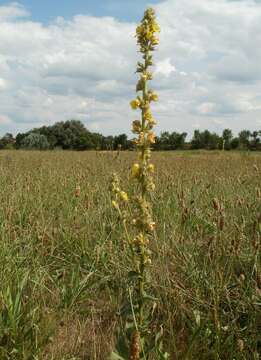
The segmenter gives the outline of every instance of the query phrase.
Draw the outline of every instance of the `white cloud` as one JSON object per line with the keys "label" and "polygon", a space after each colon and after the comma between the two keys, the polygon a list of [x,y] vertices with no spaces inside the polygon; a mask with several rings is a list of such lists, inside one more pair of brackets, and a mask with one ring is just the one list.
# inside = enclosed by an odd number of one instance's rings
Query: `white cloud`
{"label": "white cloud", "polygon": [[4,79],[0,78],[0,91],[6,88],[7,87],[7,83],[6,82]]}
{"label": "white cloud", "polygon": [[171,60],[170,58],[166,58],[166,59],[157,62],[155,72],[157,74],[161,74],[167,77],[169,77],[171,73],[176,71],[176,70],[175,66],[171,64]]}
{"label": "white cloud", "polygon": [[214,112],[216,108],[216,104],[215,103],[207,102],[208,103],[204,103],[200,104],[197,108],[197,112],[198,110],[199,114],[206,115],[210,114]]}
{"label": "white cloud", "polygon": [[14,2],[10,4],[5,6],[0,6],[0,21],[22,17],[26,17],[30,15],[30,14],[23,6],[16,2]]}
{"label": "white cloud", "polygon": [[8,116],[0,114],[0,125],[4,125],[12,123],[11,122],[11,120]]}
{"label": "white cloud", "polygon": [[[6,6],[0,6],[0,105],[1,122],[0,133],[7,131],[17,132],[41,125],[72,118],[79,118],[91,129],[108,134],[127,132],[131,121],[136,115],[129,110],[129,100],[135,96],[136,75],[135,68],[138,57],[134,34],[136,24],[120,22],[111,17],[101,18],[79,15],[68,21],[60,17],[47,26],[30,20],[28,10],[16,3]],[[152,87],[159,91],[160,103],[154,106],[155,116],[158,120],[158,131],[165,129],[192,132],[196,125],[219,131],[222,124],[237,131],[243,128],[256,129],[261,113],[261,46],[261,4],[251,0],[234,1],[224,0],[166,0],[155,6],[162,31],[160,35],[160,45],[155,54],[156,65]]]}

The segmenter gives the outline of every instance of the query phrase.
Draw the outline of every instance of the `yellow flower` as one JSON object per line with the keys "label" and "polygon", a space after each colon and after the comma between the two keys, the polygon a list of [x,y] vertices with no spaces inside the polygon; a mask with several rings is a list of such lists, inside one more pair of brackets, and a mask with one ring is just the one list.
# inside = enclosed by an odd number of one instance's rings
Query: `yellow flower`
{"label": "yellow flower", "polygon": [[150,110],[148,109],[147,109],[144,114],[144,118],[148,121],[149,121],[149,123],[152,118],[152,114]]}
{"label": "yellow flower", "polygon": [[132,165],[131,173],[133,177],[138,177],[140,174],[140,165],[137,163],[136,163]]}
{"label": "yellow flower", "polygon": [[112,206],[117,209],[118,207],[118,205],[116,201],[114,200],[112,200]]}
{"label": "yellow flower", "polygon": [[151,42],[153,46],[154,44],[154,46],[159,44],[159,39],[154,36],[151,38]]}
{"label": "yellow flower", "polygon": [[151,117],[151,118],[147,120],[148,122],[147,126],[147,130],[151,130],[153,127],[153,126],[157,124],[156,120],[155,119]]}
{"label": "yellow flower", "polygon": [[151,25],[151,31],[155,33],[158,32],[159,34],[160,30],[160,26],[154,21]]}
{"label": "yellow flower", "polygon": [[139,136],[138,143],[142,145],[144,141],[144,132],[140,132]]}
{"label": "yellow flower", "polygon": [[147,138],[150,143],[153,144],[155,143],[155,139],[156,137],[155,133],[151,132],[149,132]]}
{"label": "yellow flower", "polygon": [[155,169],[154,164],[149,164],[147,168],[147,170],[151,173],[153,173]]}
{"label": "yellow flower", "polygon": [[152,92],[150,96],[150,100],[155,102],[158,101],[158,95],[156,93]]}
{"label": "yellow flower", "polygon": [[146,241],[145,237],[144,237],[143,233],[139,233],[134,239],[134,241],[135,245],[140,246],[140,245],[144,245]]}
{"label": "yellow flower", "polygon": [[153,191],[155,190],[155,185],[152,181],[148,184],[147,188],[148,190]]}
{"label": "yellow flower", "polygon": [[134,99],[136,100],[132,100],[130,103],[131,108],[134,110],[135,110],[140,107],[141,103],[139,99]]}
{"label": "yellow flower", "polygon": [[150,31],[146,31],[146,38],[147,40],[151,40],[154,36],[152,32]]}
{"label": "yellow flower", "polygon": [[128,194],[126,192],[122,191],[121,190],[120,195],[121,199],[126,202],[128,201]]}

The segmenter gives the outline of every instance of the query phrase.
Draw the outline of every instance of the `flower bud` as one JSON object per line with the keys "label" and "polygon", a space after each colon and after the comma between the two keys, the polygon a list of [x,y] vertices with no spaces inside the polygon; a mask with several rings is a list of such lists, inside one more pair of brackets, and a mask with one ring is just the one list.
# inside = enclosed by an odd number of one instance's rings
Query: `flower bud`
{"label": "flower bud", "polygon": [[148,172],[153,173],[154,173],[155,168],[154,165],[155,164],[149,164],[147,168]]}
{"label": "flower bud", "polygon": [[131,173],[133,177],[139,177],[140,173],[140,165],[137,163],[136,163],[132,165]]}
{"label": "flower bud", "polygon": [[128,200],[128,194],[126,192],[122,191],[120,191],[120,196],[121,200],[125,201],[126,203]]}
{"label": "flower bud", "polygon": [[116,201],[114,200],[112,200],[112,206],[117,209],[118,207],[118,205]]}
{"label": "flower bud", "polygon": [[132,132],[135,133],[139,133],[141,130],[141,122],[139,120],[135,120],[134,122],[133,120],[132,127]]}

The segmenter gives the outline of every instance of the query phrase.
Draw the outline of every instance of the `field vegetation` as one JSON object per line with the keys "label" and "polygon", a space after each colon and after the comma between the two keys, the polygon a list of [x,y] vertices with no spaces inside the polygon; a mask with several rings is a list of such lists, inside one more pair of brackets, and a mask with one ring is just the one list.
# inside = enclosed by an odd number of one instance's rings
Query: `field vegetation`
{"label": "field vegetation", "polygon": [[[126,191],[133,192],[133,182],[129,181],[130,167],[135,158],[134,152],[67,152],[1,151],[0,156],[0,336],[0,359],[105,360],[114,348],[116,324],[126,285],[127,274],[133,268],[129,258],[125,256],[127,246],[122,223],[112,207],[109,189],[111,173],[116,171]],[[235,152],[157,152],[153,153],[156,191],[150,196],[157,225],[150,245],[152,261],[148,285],[152,294],[160,300],[153,307],[155,324],[150,325],[150,332],[164,324],[164,347],[172,359],[260,359],[261,343],[260,337],[261,329],[260,218],[261,191],[260,184],[261,158],[259,153]]]}

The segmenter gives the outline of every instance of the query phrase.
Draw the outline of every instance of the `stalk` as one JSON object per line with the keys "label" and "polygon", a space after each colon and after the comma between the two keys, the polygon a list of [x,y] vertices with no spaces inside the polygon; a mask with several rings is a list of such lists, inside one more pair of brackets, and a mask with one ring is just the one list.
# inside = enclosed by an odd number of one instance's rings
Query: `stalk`
{"label": "stalk", "polygon": [[155,188],[152,177],[154,170],[154,165],[150,163],[150,147],[155,141],[155,135],[152,131],[153,127],[156,123],[152,116],[150,109],[150,102],[157,101],[157,97],[156,93],[148,89],[148,80],[152,80],[152,74],[148,71],[149,67],[153,65],[151,53],[159,42],[155,34],[160,30],[155,18],[155,14],[153,9],[147,9],[145,13],[140,25],[136,29],[137,42],[140,47],[140,51],[143,55],[143,62],[138,62],[137,67],[137,72],[141,75],[136,87],[137,92],[141,92],[142,96],[137,96],[137,98],[129,103],[134,110],[140,109],[141,113],[141,121],[135,120],[132,125],[132,131],[139,136],[134,141],[138,154],[137,161],[132,167],[132,174],[138,183],[138,192],[136,198],[137,217],[133,219],[137,234],[133,242],[135,256],[138,264],[137,304],[138,306],[138,331],[143,336],[144,324],[144,305],[146,282],[146,273],[151,262],[148,246],[150,238],[155,228],[155,223],[152,218],[151,206],[148,199],[151,191]]}
{"label": "stalk", "polygon": [[[152,54],[158,44],[158,39],[156,35],[160,30],[156,20],[154,9],[147,9],[141,22],[136,29],[137,44],[142,55],[142,61],[137,63],[137,71],[139,78],[136,88],[137,97],[129,103],[133,110],[140,110],[140,120],[134,120],[132,124],[132,132],[138,136],[133,140],[137,153],[137,158],[131,169],[132,178],[137,182],[137,189],[135,195],[130,198],[120,188],[118,179],[114,176],[112,184],[112,191],[114,195],[113,206],[118,210],[123,221],[127,239],[130,249],[130,258],[132,266],[130,273],[129,302],[131,309],[131,313],[124,312],[126,328],[121,330],[122,337],[118,337],[118,344],[116,348],[121,359],[136,360],[145,359],[152,350],[166,360],[169,354],[163,353],[159,334],[152,334],[149,328],[151,312],[149,309],[148,300],[155,301],[155,299],[147,293],[149,286],[147,282],[147,275],[151,262],[149,244],[154,232],[156,223],[153,221],[150,197],[155,188],[153,180],[154,166],[150,161],[151,155],[151,145],[155,143],[155,135],[152,130],[156,123],[150,109],[150,103],[158,100],[157,94],[148,87],[148,81],[152,80],[152,74],[148,69],[153,65]],[[128,354],[122,349],[122,344],[127,339]],[[130,314],[133,319],[132,325],[128,324]],[[126,207],[130,212],[126,211]]]}

